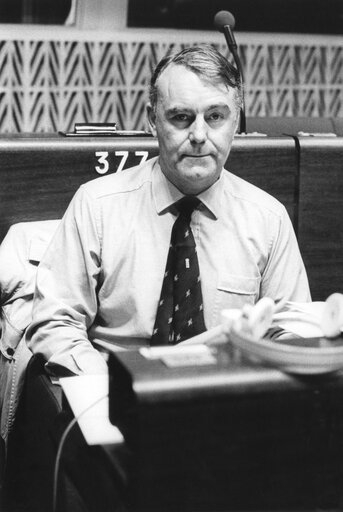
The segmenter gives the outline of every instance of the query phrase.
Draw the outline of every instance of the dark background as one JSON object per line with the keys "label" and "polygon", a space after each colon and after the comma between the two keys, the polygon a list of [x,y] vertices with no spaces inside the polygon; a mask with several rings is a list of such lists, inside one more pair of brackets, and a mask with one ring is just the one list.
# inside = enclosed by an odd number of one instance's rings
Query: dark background
{"label": "dark background", "polygon": [[71,5],[71,0],[0,0],[0,23],[27,23],[50,24],[63,24],[69,13]]}
{"label": "dark background", "polygon": [[[175,28],[201,30],[213,30],[213,16],[220,10],[228,10],[234,15],[236,22],[235,30],[239,31],[266,32],[277,32],[313,34],[343,34],[343,0],[128,0],[128,27]],[[63,24],[69,12],[71,0],[0,0],[0,23],[18,23]]]}
{"label": "dark background", "polygon": [[140,27],[164,27],[188,29],[209,30],[213,28],[213,17],[220,10],[228,10],[233,14],[236,20],[236,30],[241,31],[286,32],[331,34],[343,34],[343,0],[129,0],[128,25]]}

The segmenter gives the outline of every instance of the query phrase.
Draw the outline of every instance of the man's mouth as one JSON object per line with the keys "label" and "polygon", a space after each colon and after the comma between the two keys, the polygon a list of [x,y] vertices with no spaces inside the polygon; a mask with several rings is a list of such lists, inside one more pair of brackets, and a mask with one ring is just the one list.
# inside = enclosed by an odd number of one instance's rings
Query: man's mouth
{"label": "man's mouth", "polygon": [[197,155],[189,154],[185,154],[184,157],[185,158],[200,159],[205,158],[210,156],[210,154],[195,154]]}

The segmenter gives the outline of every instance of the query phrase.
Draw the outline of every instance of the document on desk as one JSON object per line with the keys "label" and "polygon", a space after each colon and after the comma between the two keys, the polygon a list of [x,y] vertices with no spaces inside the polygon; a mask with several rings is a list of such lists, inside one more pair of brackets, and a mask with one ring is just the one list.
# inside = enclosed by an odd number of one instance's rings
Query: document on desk
{"label": "document on desk", "polygon": [[108,411],[109,407],[108,394],[108,375],[86,375],[80,376],[61,378],[60,383],[65,395],[88,445],[121,444],[124,440],[122,435],[117,427],[110,423]]}

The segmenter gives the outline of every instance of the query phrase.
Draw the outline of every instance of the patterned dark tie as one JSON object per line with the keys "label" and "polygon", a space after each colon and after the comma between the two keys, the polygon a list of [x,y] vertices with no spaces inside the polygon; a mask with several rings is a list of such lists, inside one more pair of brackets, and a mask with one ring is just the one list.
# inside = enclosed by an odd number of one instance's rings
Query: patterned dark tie
{"label": "patterned dark tie", "polygon": [[198,261],[194,237],[190,225],[191,214],[199,204],[199,199],[193,196],[186,196],[175,205],[179,211],[179,215],[174,224],[172,231],[170,244],[165,273],[152,337],[151,345],[175,344],[201,333],[207,330],[204,323],[202,295]]}

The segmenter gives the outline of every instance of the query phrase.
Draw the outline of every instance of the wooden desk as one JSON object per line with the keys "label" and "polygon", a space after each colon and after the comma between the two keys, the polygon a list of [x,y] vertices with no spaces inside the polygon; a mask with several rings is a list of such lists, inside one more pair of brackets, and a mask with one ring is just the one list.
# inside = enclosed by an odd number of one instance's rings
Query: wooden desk
{"label": "wooden desk", "polygon": [[[40,136],[22,135],[0,138],[0,159],[1,163],[0,176],[1,183],[0,194],[0,242],[11,224],[24,221],[60,218],[77,188],[83,183],[109,172],[117,172],[137,164],[144,158],[155,156],[158,152],[157,140],[151,137],[103,137],[99,138],[81,137],[66,137],[57,134]],[[290,137],[274,138],[265,137],[237,136],[234,141],[232,150],[228,163],[228,169],[269,192],[278,198],[285,204],[292,219],[295,219],[296,152],[294,140]]]}
{"label": "wooden desk", "polygon": [[314,300],[324,300],[333,292],[343,292],[343,137],[328,138],[324,137],[299,137],[299,213],[298,236],[299,244],[307,270]]}
{"label": "wooden desk", "polygon": [[[78,432],[72,433],[63,456],[65,474],[78,492],[87,511],[164,512],[262,511],[339,510],[342,504],[343,454],[343,374],[339,373],[333,375],[297,377],[245,360],[228,345],[218,346],[217,363],[213,366],[168,367],[159,360],[146,360],[136,351],[116,353],[110,357],[110,415],[124,434],[125,445],[87,446]],[[68,497],[62,493],[61,511],[69,512]]]}

